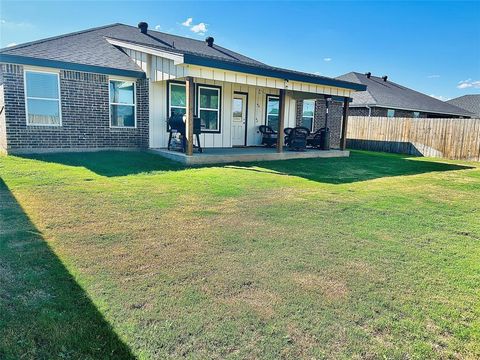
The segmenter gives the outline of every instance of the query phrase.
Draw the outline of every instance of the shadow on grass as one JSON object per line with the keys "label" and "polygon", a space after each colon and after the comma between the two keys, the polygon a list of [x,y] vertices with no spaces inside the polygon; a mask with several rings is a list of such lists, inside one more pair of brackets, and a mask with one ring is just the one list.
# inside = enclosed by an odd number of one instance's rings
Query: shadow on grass
{"label": "shadow on grass", "polygon": [[350,157],[336,158],[290,160],[243,164],[236,164],[234,168],[260,172],[275,172],[281,175],[296,176],[313,181],[332,184],[340,184],[358,182],[387,177],[414,175],[433,172],[441,172],[471,169],[475,167],[413,159],[409,156],[403,155],[382,153],[362,152],[352,151]]}
{"label": "shadow on grass", "polygon": [[89,358],[116,359],[134,359],[129,349],[119,338],[88,297],[46,243],[41,234],[30,221],[1,178],[0,181],[0,359],[47,359],[66,358],[85,359]]}
{"label": "shadow on grass", "polygon": [[80,152],[41,154],[37,154],[21,155],[22,157],[52,163],[56,163],[69,166],[83,167],[99,175],[109,177],[124,176],[142,173],[146,173],[158,171],[174,171],[186,169],[184,165],[148,152],[136,151],[100,151],[98,152]]}
{"label": "shadow on grass", "polygon": [[[349,158],[325,158],[285,160],[198,166],[197,168],[220,167],[240,169],[248,171],[270,173],[274,172],[280,175],[296,176],[318,182],[334,184],[350,183],[386,177],[412,175],[433,172],[440,172],[470,169],[473,167],[445,163],[411,159],[411,156],[394,154],[352,151]],[[59,164],[84,167],[102,176],[121,176],[159,171],[177,171],[187,169],[185,165],[163,158],[158,155],[144,152],[126,152],[105,151],[101,152],[71,153],[31,155],[28,158]]]}

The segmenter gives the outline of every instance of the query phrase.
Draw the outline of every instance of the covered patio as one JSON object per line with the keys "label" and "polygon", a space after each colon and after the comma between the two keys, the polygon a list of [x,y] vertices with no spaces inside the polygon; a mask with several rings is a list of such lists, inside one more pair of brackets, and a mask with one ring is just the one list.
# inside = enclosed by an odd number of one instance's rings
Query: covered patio
{"label": "covered patio", "polygon": [[[123,49],[145,72],[149,81],[149,148],[160,154],[187,164],[220,163],[239,161],[274,160],[313,157],[349,156],[345,149],[349,104],[352,92],[365,90],[365,86],[322,76],[269,66],[250,59],[238,60],[236,55],[232,58],[225,59],[214,56],[203,57],[189,52],[183,53],[170,49],[109,38],[110,43]],[[298,146],[292,139],[302,138],[299,128],[304,128],[307,132],[303,137],[310,141],[309,146],[323,149],[322,151],[311,149],[297,153],[289,152],[288,148],[295,147],[299,150],[304,150],[306,145]],[[328,145],[312,144],[310,140],[319,138],[321,128],[328,134]],[[182,153],[170,152],[172,135],[182,142]],[[219,50],[213,42],[213,37],[204,46],[215,52]],[[195,152],[196,145],[206,149],[203,154]],[[262,144],[271,147],[266,149],[258,148]],[[265,133],[270,140],[265,141]],[[287,134],[292,129],[297,130]]]}
{"label": "covered patio", "polygon": [[181,152],[164,149],[150,149],[151,152],[172,160],[180,162],[186,165],[198,165],[243,162],[282,160],[297,159],[318,158],[349,157],[349,150],[326,150],[308,149],[302,152],[292,151],[287,150],[279,152],[276,148],[254,147],[235,147],[233,148],[206,148],[202,153],[194,152],[190,155]]}

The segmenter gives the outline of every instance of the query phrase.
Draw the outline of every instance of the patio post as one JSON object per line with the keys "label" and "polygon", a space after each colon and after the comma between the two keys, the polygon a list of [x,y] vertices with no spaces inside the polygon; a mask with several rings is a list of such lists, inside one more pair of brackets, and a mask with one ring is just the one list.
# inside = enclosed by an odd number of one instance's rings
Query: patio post
{"label": "patio post", "polygon": [[186,139],[187,137],[186,155],[193,156],[193,138],[194,106],[194,81],[193,77],[187,77],[186,80],[186,125],[185,123],[186,129]]}
{"label": "patio post", "polygon": [[346,149],[347,131],[348,122],[349,110],[349,100],[351,100],[347,97],[344,98],[343,111],[343,116],[342,129],[340,147],[341,151]]}
{"label": "patio post", "polygon": [[285,114],[285,90],[280,88],[279,93],[279,115],[278,126],[277,147],[277,152],[279,153],[283,152],[284,140],[284,136]]}

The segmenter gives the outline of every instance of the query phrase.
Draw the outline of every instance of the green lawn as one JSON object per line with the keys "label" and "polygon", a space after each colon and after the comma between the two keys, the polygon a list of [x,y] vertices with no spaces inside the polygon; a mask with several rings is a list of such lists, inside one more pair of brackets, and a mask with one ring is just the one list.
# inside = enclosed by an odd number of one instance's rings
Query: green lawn
{"label": "green lawn", "polygon": [[350,158],[300,160],[187,168],[151,154],[135,152],[102,152],[0,158],[0,359],[210,358],[284,359],[341,358],[455,358],[472,359],[480,357],[480,165],[355,151]]}

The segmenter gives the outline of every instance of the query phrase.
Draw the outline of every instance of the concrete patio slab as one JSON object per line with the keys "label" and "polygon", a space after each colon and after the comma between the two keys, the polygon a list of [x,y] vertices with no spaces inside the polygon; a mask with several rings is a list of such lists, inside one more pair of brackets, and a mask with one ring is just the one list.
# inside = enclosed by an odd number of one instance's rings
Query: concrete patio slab
{"label": "concrete patio slab", "polygon": [[350,152],[347,150],[326,150],[326,151],[310,149],[302,152],[298,152],[286,150],[278,154],[275,148],[253,147],[243,147],[241,148],[205,148],[203,153],[194,152],[193,156],[188,156],[180,152],[163,149],[150,149],[150,151],[172,160],[180,162],[186,165],[195,165],[240,162],[267,161],[297,159],[318,158],[348,157]]}

